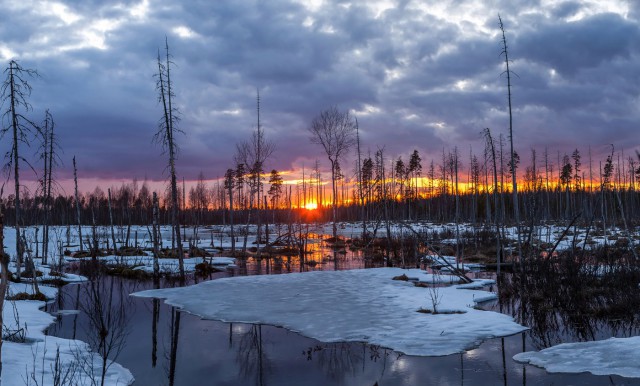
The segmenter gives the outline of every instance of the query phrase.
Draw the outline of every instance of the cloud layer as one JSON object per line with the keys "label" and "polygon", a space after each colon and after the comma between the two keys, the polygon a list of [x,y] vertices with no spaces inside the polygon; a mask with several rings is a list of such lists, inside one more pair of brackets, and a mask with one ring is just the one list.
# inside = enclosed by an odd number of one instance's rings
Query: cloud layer
{"label": "cloud layer", "polygon": [[[256,89],[261,93],[261,121],[268,139],[278,147],[266,167],[287,170],[325,158],[320,148],[310,143],[307,128],[314,116],[329,105],[352,111],[358,118],[364,152],[384,147],[389,157],[406,156],[417,148],[425,160],[438,159],[442,149],[458,146],[460,152],[482,154],[481,130],[486,127],[506,135],[508,126],[506,84],[498,24],[498,13],[505,23],[512,69],[517,75],[513,80],[514,134],[517,149],[526,159],[530,148],[564,152],[591,147],[595,157],[607,153],[611,143],[630,152],[638,145],[637,135],[640,56],[638,19],[640,8],[634,1],[611,0],[553,1],[549,0],[433,1],[391,0],[367,1],[317,0],[162,1],[6,1],[0,14],[0,62],[18,59],[23,66],[37,69],[42,77],[32,80],[32,119],[39,121],[48,107],[55,119],[65,164],[59,178],[71,177],[71,156],[76,155],[83,177],[98,179],[165,179],[165,161],[160,148],[151,143],[161,115],[155,90],[156,58],[167,37],[175,64],[173,71],[177,103],[182,115],[178,173],[190,181],[202,171],[207,178],[217,178],[232,164],[236,143],[249,139],[256,126]],[[9,140],[6,136],[0,145],[5,152]],[[24,151],[30,158],[37,145]]]}

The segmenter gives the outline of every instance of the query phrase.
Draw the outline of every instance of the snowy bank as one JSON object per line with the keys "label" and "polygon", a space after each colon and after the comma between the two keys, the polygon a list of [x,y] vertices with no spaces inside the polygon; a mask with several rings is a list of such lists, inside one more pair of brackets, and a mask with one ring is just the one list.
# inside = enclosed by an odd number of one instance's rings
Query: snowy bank
{"label": "snowy bank", "polygon": [[432,309],[430,289],[416,287],[410,282],[391,280],[395,276],[405,274],[410,277],[427,277],[424,271],[395,268],[371,269],[343,271],[321,271],[268,276],[253,276],[224,278],[205,282],[189,287],[153,290],[138,292],[133,296],[164,298],[167,303],[204,318],[230,322],[261,323],[284,327],[324,342],[360,341],[383,346],[410,355],[433,356],[448,355],[476,347],[484,340],[517,333],[526,329],[507,315],[474,309],[476,299],[488,300],[496,297],[488,292],[452,287],[440,287],[435,291],[442,297],[437,310],[458,311],[462,313],[427,314],[416,312],[421,308]]}
{"label": "snowy bank", "polygon": [[632,337],[630,338],[611,338],[606,340],[589,342],[565,343],[536,352],[527,352],[516,354],[513,359],[522,363],[528,363],[545,369],[551,373],[578,373],[587,372],[597,375],[618,375],[624,377],[640,378],[640,362],[636,359],[640,349],[640,337]]}
{"label": "snowy bank", "polygon": [[[20,343],[5,341],[2,347],[2,355],[3,371],[0,379],[3,385],[25,385],[37,384],[31,380],[32,374],[41,385],[53,385],[56,356],[59,350],[60,373],[68,373],[69,377],[66,384],[91,385],[94,378],[99,380],[102,369],[102,359],[97,353],[93,353],[87,344],[78,340],[70,340],[49,336],[45,336],[44,331],[49,325],[55,322],[55,317],[39,309],[46,304],[41,301],[12,301],[6,300],[3,312],[3,327],[10,331],[24,330],[25,343]],[[131,373],[120,365],[109,361],[105,379],[105,385],[128,385],[133,383],[134,379]],[[10,292],[30,292],[31,286],[27,286],[11,283]],[[41,290],[48,297],[54,297],[57,289],[43,286]]]}
{"label": "snowy bank", "polygon": [[[145,256],[141,255],[131,256],[125,256],[110,255],[98,257],[98,260],[108,265],[117,265],[121,264],[153,274],[153,256]],[[184,258],[183,261],[185,272],[190,273],[196,271],[196,265],[205,261],[219,268],[223,268],[230,265],[235,264],[235,258],[229,257],[194,257],[190,258]],[[178,274],[179,270],[179,260],[176,258],[160,258],[158,260],[160,273]],[[77,258],[71,257],[66,257],[66,262],[72,263],[84,260],[89,261],[93,258],[89,257]]]}

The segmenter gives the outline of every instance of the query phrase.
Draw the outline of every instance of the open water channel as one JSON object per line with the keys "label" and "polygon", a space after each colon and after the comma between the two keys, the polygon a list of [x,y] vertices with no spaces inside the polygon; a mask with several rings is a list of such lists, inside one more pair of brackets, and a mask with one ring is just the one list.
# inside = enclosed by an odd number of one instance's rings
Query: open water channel
{"label": "open water channel", "polygon": [[[613,376],[594,376],[590,374],[549,374],[545,370],[515,362],[511,357],[519,352],[541,349],[540,328],[512,336],[488,340],[475,349],[459,354],[441,357],[422,357],[408,356],[382,347],[360,343],[324,343],[278,327],[204,320],[184,312],[179,312],[158,300],[128,296],[133,292],[153,288],[153,281],[139,281],[118,277],[104,276],[95,282],[63,286],[57,301],[47,304],[47,311],[78,309],[80,313],[59,316],[57,322],[49,328],[48,334],[96,343],[99,332],[91,316],[93,294],[97,293],[112,312],[109,329],[117,338],[112,341],[110,357],[130,370],[136,379],[135,385],[167,385],[171,386],[212,385],[366,385],[371,386],[434,385],[640,385],[640,380]],[[253,258],[245,264],[210,276],[207,281],[234,275],[280,274],[301,269],[297,265],[257,263]],[[350,252],[337,264],[327,263],[304,269],[323,270],[364,268],[363,258]],[[549,334],[563,341],[574,341],[571,326],[550,326]],[[496,301],[482,307],[513,313],[512,307],[500,307]],[[601,330],[603,337],[617,334]],[[160,286],[174,285],[165,281]]]}

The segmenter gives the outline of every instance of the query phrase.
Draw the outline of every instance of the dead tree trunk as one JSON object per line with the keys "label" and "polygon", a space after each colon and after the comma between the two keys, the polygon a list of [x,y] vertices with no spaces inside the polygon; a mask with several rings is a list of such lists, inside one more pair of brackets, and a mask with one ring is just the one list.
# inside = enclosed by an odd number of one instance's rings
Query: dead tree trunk
{"label": "dead tree trunk", "polygon": [[503,52],[505,59],[507,83],[508,108],[509,112],[509,129],[510,151],[512,182],[512,190],[514,210],[514,220],[516,224],[517,234],[517,241],[518,253],[521,264],[522,262],[522,253],[520,231],[520,222],[517,185],[516,172],[516,166],[514,158],[513,135],[512,112],[511,87],[511,72],[509,66],[507,43],[505,33],[504,26],[499,15],[499,23],[502,34]]}
{"label": "dead tree trunk", "polygon": [[74,155],[73,159],[74,177],[75,194],[76,208],[76,218],[78,226],[79,244],[80,251],[84,251],[83,250],[82,227],[81,226],[80,204],[78,191],[77,174],[76,160]]}
{"label": "dead tree trunk", "polygon": [[118,253],[115,235],[113,219],[112,206],[112,201],[111,190],[109,187],[108,192],[108,206],[109,214],[110,226],[110,230],[113,248],[114,254],[117,255]]}
{"label": "dead tree trunk", "polygon": [[15,201],[15,225],[17,260],[17,280],[20,280],[21,266],[24,252],[21,248],[20,237],[20,230],[22,219],[20,193],[19,163],[22,159],[19,154],[19,142],[28,144],[27,138],[32,129],[37,129],[35,124],[27,119],[24,115],[19,112],[20,107],[27,111],[31,110],[31,106],[27,100],[31,92],[31,87],[27,80],[30,77],[37,77],[38,73],[34,70],[22,68],[15,60],[11,60],[8,67],[5,70],[6,77],[2,86],[2,101],[8,104],[8,108],[3,114],[9,123],[9,127],[4,128],[0,131],[1,137],[10,131],[12,138],[12,146],[8,156],[9,161],[6,166],[8,169],[13,171],[14,177]]}
{"label": "dead tree trunk", "polygon": [[166,54],[165,63],[163,64],[158,52],[158,60],[157,89],[159,93],[159,99],[162,104],[163,110],[163,117],[159,130],[154,137],[156,141],[161,143],[164,149],[168,152],[172,203],[171,212],[171,218],[176,244],[176,249],[179,266],[180,281],[184,282],[185,278],[184,263],[184,256],[180,228],[177,183],[175,165],[177,153],[177,145],[174,137],[175,133],[181,131],[174,127],[177,121],[176,110],[172,105],[173,94],[170,73],[171,62],[168,45],[167,41],[165,45]]}
{"label": "dead tree trunk", "polygon": [[160,234],[158,221],[159,213],[158,204],[158,200],[156,192],[153,192],[153,241],[153,249],[154,257],[153,264],[154,280],[157,281],[159,277],[159,241],[158,241]]}
{"label": "dead tree trunk", "polygon": [[498,196],[498,181],[496,159],[496,153],[494,143],[489,128],[485,128],[485,136],[490,153],[493,169],[493,184],[494,212],[494,218],[496,230],[496,251],[497,273],[498,280],[500,280],[501,260],[501,238],[500,215]]}
{"label": "dead tree trunk", "polygon": [[225,185],[227,189],[229,197],[229,218],[230,226],[231,248],[231,252],[232,256],[235,256],[236,250],[235,244],[234,223],[234,206],[233,199],[234,177],[234,173],[232,169],[228,169],[225,176]]}
{"label": "dead tree trunk", "polygon": [[[4,252],[4,218],[3,214],[4,208],[0,208],[0,262],[1,266],[0,279],[0,326],[3,326],[3,310],[5,298],[9,284],[9,262],[10,258],[9,255]],[[2,347],[3,343],[2,334],[0,334],[0,382],[1,384],[2,370]]]}

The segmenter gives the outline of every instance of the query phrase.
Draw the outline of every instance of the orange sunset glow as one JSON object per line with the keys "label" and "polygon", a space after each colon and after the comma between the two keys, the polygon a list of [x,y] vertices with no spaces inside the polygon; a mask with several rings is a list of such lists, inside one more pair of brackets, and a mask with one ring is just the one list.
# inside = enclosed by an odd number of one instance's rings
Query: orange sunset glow
{"label": "orange sunset glow", "polygon": [[309,210],[313,210],[317,209],[318,206],[316,202],[309,202],[304,205],[305,210],[306,209]]}

